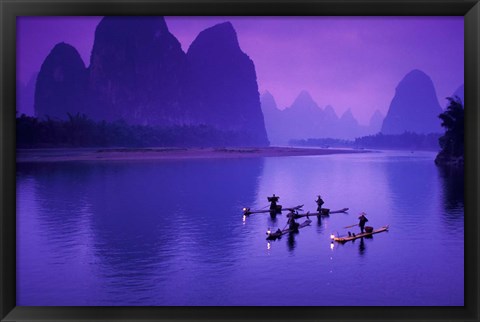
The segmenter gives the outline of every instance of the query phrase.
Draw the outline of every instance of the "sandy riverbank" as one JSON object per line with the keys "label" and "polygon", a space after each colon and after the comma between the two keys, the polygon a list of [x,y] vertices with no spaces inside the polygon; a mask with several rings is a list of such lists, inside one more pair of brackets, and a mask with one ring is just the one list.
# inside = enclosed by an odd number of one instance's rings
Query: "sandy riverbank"
{"label": "sandy riverbank", "polygon": [[231,148],[124,148],[81,149],[19,149],[16,156],[17,162],[56,162],[67,161],[132,160],[151,160],[174,159],[226,158],[265,157],[298,156],[339,154],[352,153],[365,153],[371,151],[365,150],[340,149],[301,148],[287,147],[236,148],[238,147],[233,147]]}

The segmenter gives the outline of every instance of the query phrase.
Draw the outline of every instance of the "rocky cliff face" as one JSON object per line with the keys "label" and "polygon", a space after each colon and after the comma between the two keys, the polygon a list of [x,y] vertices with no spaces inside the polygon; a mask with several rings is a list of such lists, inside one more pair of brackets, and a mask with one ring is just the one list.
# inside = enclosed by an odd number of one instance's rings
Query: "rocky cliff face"
{"label": "rocky cliff face", "polygon": [[66,117],[67,112],[74,114],[80,112],[95,120],[117,121],[121,119],[130,124],[161,126],[206,125],[211,133],[222,133],[224,142],[231,139],[232,145],[269,145],[261,108],[254,64],[248,56],[241,51],[234,28],[230,23],[221,24],[203,31],[192,44],[187,54],[182,51],[180,43],[169,31],[163,17],[112,16],[103,18],[97,27],[88,70],[84,65],[75,49],[65,44],[57,45],[44,63],[37,85],[36,111],[40,115],[48,115],[52,117]]}
{"label": "rocky cliff face", "polygon": [[187,72],[186,57],[179,42],[169,31],[163,17],[139,17],[135,16],[121,17],[104,17],[97,27],[95,34],[95,39],[90,62],[89,73],[90,109],[87,114],[98,120],[114,121],[121,118],[130,124],[153,125],[179,124],[187,121],[188,117],[183,107],[182,100]]}
{"label": "rocky cliff face", "polygon": [[58,43],[52,50],[45,60],[38,75],[36,84],[34,101],[36,117],[43,118],[47,116],[52,118],[67,119],[68,117],[67,113],[74,114],[84,111],[87,83],[87,71],[83,62],[79,54],[75,48],[65,43]]}
{"label": "rocky cliff face", "polygon": [[235,31],[230,22],[216,25],[201,32],[192,43],[187,53],[192,75],[191,84],[193,90],[189,92],[190,104],[195,110],[195,120],[225,130],[244,133],[244,138],[249,145],[268,145],[268,140],[261,108],[255,69],[252,60],[240,49]]}
{"label": "rocky cliff face", "polygon": [[438,101],[433,83],[429,76],[419,70],[413,70],[404,77],[396,88],[396,92],[383,123],[381,131],[384,134],[401,134],[407,131],[421,134],[436,133],[442,133],[440,122],[438,116],[442,111]]}

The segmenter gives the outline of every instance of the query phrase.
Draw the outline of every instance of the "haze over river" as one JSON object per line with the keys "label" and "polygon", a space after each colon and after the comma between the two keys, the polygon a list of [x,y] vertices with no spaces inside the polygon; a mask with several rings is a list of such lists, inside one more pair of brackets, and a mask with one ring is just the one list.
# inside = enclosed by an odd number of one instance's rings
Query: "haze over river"
{"label": "haze over river", "polygon": [[[380,151],[379,152],[309,156],[155,160],[41,162],[37,163],[21,162],[17,164],[17,306],[77,305],[190,306],[281,306],[357,306],[455,306],[464,304],[464,232],[463,171],[443,170],[434,166],[434,152]],[[280,195],[279,203],[285,207],[304,204],[304,211],[314,211],[316,195],[321,194],[325,202],[324,207],[334,210],[348,207],[350,212],[312,220],[312,224],[293,235],[285,235],[279,240],[267,242],[266,228],[283,228],[286,224],[286,212],[271,219],[269,214],[255,214],[243,219],[242,208],[248,206],[253,209],[268,208],[267,196]],[[346,235],[349,230],[358,234],[358,228],[342,228],[357,223],[358,213],[366,211],[369,225],[375,228],[389,224],[389,231],[343,244],[331,243],[330,234]]]}

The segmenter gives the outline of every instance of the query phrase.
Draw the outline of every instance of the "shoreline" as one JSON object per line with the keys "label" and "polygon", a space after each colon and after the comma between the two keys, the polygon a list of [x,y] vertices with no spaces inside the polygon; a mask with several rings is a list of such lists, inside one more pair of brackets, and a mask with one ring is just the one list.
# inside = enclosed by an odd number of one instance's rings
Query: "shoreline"
{"label": "shoreline", "polygon": [[228,158],[271,157],[298,156],[308,156],[357,153],[366,153],[373,152],[369,150],[341,149],[335,148],[308,148],[286,147],[232,147],[210,148],[159,148],[102,148],[94,149],[90,148],[80,149],[69,148],[49,149],[17,149],[16,160],[17,163],[35,162],[54,162],[77,161],[97,161],[162,160],[197,159]]}

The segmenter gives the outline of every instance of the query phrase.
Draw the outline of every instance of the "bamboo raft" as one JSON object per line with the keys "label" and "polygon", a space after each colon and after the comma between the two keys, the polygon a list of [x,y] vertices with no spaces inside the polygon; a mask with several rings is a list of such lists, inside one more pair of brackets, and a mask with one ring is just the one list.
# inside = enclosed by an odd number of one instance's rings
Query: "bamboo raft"
{"label": "bamboo raft", "polygon": [[336,236],[332,235],[332,241],[341,242],[339,243],[344,243],[348,241],[352,241],[356,239],[370,236],[374,234],[383,232],[388,231],[389,227],[389,225],[386,225],[370,232],[366,232],[355,235],[342,237],[334,237]]}
{"label": "bamboo raft", "polygon": [[[303,217],[315,216],[319,217],[320,216],[329,216],[330,214],[341,213],[345,213],[350,209],[348,208],[343,208],[338,210],[330,211],[330,209],[324,208],[322,208],[320,212],[311,213],[309,212],[301,214],[295,213],[294,216],[295,219]],[[287,214],[287,217],[291,217],[291,214]]]}
{"label": "bamboo raft", "polygon": [[280,231],[267,233],[267,240],[275,240],[285,234],[296,231],[307,226],[309,226],[312,221],[308,219],[307,219],[297,227],[297,229],[292,230],[288,228],[284,229]]}
{"label": "bamboo raft", "polygon": [[252,214],[267,213],[273,213],[275,214],[280,213],[283,211],[291,211],[300,210],[303,206],[304,205],[299,205],[294,207],[282,208],[283,207],[279,205],[275,211],[275,209],[257,210],[250,210],[250,208],[246,208],[248,207],[243,208],[243,214],[244,216],[248,216]]}

